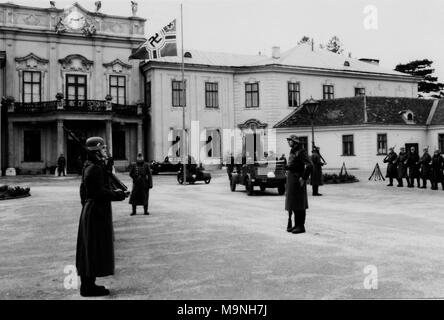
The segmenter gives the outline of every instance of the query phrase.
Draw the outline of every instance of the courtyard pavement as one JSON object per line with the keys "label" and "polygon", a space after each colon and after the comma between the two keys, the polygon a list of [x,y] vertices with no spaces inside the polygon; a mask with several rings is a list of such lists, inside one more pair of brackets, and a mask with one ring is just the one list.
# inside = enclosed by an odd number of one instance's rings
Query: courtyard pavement
{"label": "courtyard pavement", "polygon": [[[275,188],[249,197],[242,186],[232,194],[225,172],[214,172],[211,184],[178,185],[174,175],[154,176],[154,187],[150,196],[150,215],[129,217],[130,207],[126,201],[113,204],[115,238],[116,276],[97,279],[112,290],[111,295],[102,299],[335,299],[444,298],[444,191],[386,187],[387,182],[366,180],[371,172],[349,172],[360,177],[360,183],[322,186],[321,191],[325,196],[313,198],[309,193],[309,208],[307,218],[307,234],[295,235],[285,232],[287,215],[284,209],[284,196],[278,196]],[[80,209],[78,177],[24,176],[10,178],[0,177],[0,184],[11,184],[31,187],[32,196],[24,199],[0,201],[0,299],[81,299],[77,290],[64,288],[65,268],[75,263],[75,248]],[[130,187],[130,180],[127,175],[118,175]],[[373,284],[378,289],[367,289],[365,283]]]}

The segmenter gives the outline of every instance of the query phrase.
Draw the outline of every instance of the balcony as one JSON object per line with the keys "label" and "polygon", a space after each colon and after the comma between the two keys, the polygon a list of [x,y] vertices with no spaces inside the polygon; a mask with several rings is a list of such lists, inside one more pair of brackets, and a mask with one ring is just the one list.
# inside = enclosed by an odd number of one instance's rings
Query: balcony
{"label": "balcony", "polygon": [[20,115],[21,114],[26,115],[58,112],[93,113],[115,114],[129,116],[141,116],[146,114],[143,102],[135,105],[123,105],[115,104],[105,100],[87,100],[81,101],[59,100],[50,101],[31,103],[25,103],[13,102],[7,103],[7,107],[8,113]]}

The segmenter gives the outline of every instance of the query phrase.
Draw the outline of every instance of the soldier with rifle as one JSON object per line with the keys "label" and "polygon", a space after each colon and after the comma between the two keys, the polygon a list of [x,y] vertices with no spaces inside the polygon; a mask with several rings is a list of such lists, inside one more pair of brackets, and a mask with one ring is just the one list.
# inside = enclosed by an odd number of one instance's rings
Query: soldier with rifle
{"label": "soldier with rifle", "polygon": [[427,187],[427,180],[430,179],[430,175],[431,171],[430,169],[430,165],[432,158],[428,152],[428,147],[423,149],[423,154],[419,161],[420,169],[420,175],[423,182],[423,184],[421,188],[426,189]]}
{"label": "soldier with rifle", "polygon": [[420,159],[418,154],[416,151],[415,147],[411,147],[409,152],[407,156],[406,166],[407,168],[407,180],[409,189],[414,187],[414,181],[416,178],[418,188],[420,188],[420,182],[419,163]]}
{"label": "soldier with rifle", "polygon": [[404,147],[401,147],[398,156],[395,161],[395,163],[397,170],[397,177],[398,183],[397,187],[403,187],[403,179],[406,178],[408,183],[406,166],[407,158],[407,154]]}
{"label": "soldier with rifle", "polygon": [[394,147],[390,148],[389,147],[389,152],[387,156],[386,156],[382,162],[387,163],[387,167],[386,176],[389,180],[389,184],[386,186],[393,186],[393,179],[397,178],[397,167],[395,162],[398,156],[394,150]]}
{"label": "soldier with rifle", "polygon": [[444,164],[444,159],[441,155],[439,150],[435,150],[434,154],[431,161],[432,186],[432,190],[438,190],[438,184],[441,183],[442,188],[444,191],[444,178],[443,174]]}
{"label": "soldier with rifle", "polygon": [[319,147],[314,146],[313,150],[312,151],[311,159],[313,166],[312,170],[311,177],[312,192],[313,196],[321,196],[323,195],[319,193],[319,186],[323,186],[323,177],[322,168],[326,163],[323,157],[321,156]]}
{"label": "soldier with rifle", "polygon": [[106,287],[95,285],[96,277],[102,277],[114,275],[114,235],[112,217],[111,201],[123,201],[128,195],[127,188],[120,180],[107,170],[107,148],[103,139],[99,137],[92,137],[86,140],[85,147],[70,130],[64,128],[67,133],[87,151],[88,158],[83,171],[80,192],[82,207],[78,231],[76,255],[76,262],[77,272],[81,280],[80,293],[82,297],[104,296],[110,293]]}

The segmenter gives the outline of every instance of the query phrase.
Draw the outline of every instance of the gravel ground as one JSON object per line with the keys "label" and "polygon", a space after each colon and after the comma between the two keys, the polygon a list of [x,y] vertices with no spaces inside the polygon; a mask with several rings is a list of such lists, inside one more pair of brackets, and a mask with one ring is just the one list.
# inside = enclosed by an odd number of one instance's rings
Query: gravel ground
{"label": "gravel ground", "polygon": [[[178,185],[174,175],[161,175],[153,177],[155,186],[150,195],[150,216],[138,215],[130,218],[130,207],[126,201],[112,204],[115,232],[116,276],[98,279],[98,283],[110,286],[111,295],[102,299],[327,299],[444,298],[444,191],[386,187],[386,182],[366,180],[371,172],[349,172],[358,176],[362,181],[352,184],[322,186],[320,190],[325,196],[313,198],[310,194],[306,234],[295,235],[285,232],[287,217],[284,207],[284,197],[278,195],[275,188],[249,197],[241,187],[234,194],[230,191],[226,174],[214,171],[211,184]],[[77,176],[60,177],[46,176],[1,177],[0,184],[30,185],[32,196],[24,199],[0,201],[0,299],[81,299],[77,290],[64,288],[65,268],[75,263],[75,248],[80,207],[78,192],[79,180]],[[377,289],[366,289],[365,283],[377,284]],[[373,281],[369,282],[366,268],[370,268]],[[118,175],[129,186],[128,175]]]}

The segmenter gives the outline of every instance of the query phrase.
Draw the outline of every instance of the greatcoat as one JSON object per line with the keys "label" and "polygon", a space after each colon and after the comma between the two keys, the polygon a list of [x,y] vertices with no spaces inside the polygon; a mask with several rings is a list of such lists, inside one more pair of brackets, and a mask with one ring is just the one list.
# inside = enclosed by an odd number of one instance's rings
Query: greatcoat
{"label": "greatcoat", "polygon": [[305,183],[302,188],[299,181],[301,177],[304,181],[308,179],[312,171],[313,165],[305,150],[299,146],[294,146],[291,150],[289,155],[287,169],[286,192],[285,210],[290,211],[295,211],[306,210],[308,207],[308,201],[306,185]]}
{"label": "greatcoat", "polygon": [[312,186],[322,186],[323,184],[323,178],[322,167],[324,164],[320,156],[317,152],[313,152],[311,156],[311,160],[313,165],[313,167],[311,175],[311,182],[310,182]]}
{"label": "greatcoat", "polygon": [[149,191],[153,186],[152,175],[149,163],[143,162],[138,162],[134,165],[133,165],[130,171],[130,176],[133,180],[133,186],[130,198],[129,203],[133,205],[141,205],[145,206],[148,205],[149,195]]}
{"label": "greatcoat", "polygon": [[124,193],[120,193],[110,190],[109,181],[103,165],[88,163],[83,170],[81,192],[82,210],[80,218],[78,233],[76,255],[76,263],[77,271],[79,276],[95,277],[104,277],[114,274],[114,254],[113,237],[114,235],[112,217],[111,201],[120,201],[125,199]]}
{"label": "greatcoat", "polygon": [[386,178],[396,178],[398,177],[396,164],[395,162],[397,158],[397,154],[393,151],[386,156],[386,157],[383,162],[387,164]]}

